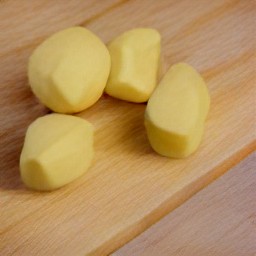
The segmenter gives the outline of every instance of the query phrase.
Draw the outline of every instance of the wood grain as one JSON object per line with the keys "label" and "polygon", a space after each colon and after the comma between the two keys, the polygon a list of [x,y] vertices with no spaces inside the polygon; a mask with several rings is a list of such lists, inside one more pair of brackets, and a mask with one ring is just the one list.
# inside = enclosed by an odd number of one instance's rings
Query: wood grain
{"label": "wood grain", "polygon": [[202,256],[224,256],[228,255],[237,256],[252,256],[256,255],[256,193],[255,189],[256,183],[256,153],[254,153],[227,173],[206,188],[195,195],[191,199],[175,210],[135,239],[113,254],[113,256],[153,256],[158,255],[165,256],[189,256],[193,255]]}
{"label": "wood grain", "polygon": [[[0,255],[105,255],[116,249],[137,235],[227,170],[252,151],[255,147],[255,91],[253,87],[255,83],[254,34],[254,17],[255,5],[253,1],[227,1],[219,0],[208,2],[203,0],[191,1],[187,0],[175,1],[162,0],[157,2],[152,0],[137,0],[121,2],[99,1],[68,1],[69,8],[64,8],[59,1],[10,1],[1,2],[0,20],[6,19],[5,26],[1,29],[0,78],[1,107],[0,118],[1,135],[0,144]],[[93,167],[82,178],[59,190],[51,193],[36,193],[25,189],[20,180],[18,166],[19,155],[26,128],[36,117],[44,114],[49,111],[39,104],[27,87],[26,66],[28,57],[36,45],[51,33],[63,27],[75,25],[81,22],[102,37],[105,42],[128,28],[146,26],[157,28],[163,36],[163,49],[166,61],[169,65],[178,61],[185,61],[196,67],[205,77],[208,84],[212,100],[211,108],[202,145],[196,154],[184,160],[167,159],[154,153],[148,144],[143,124],[145,105],[122,102],[103,95],[99,102],[89,109],[79,114],[93,123],[96,129],[95,144],[96,155]],[[36,30],[41,25],[40,31],[32,37],[31,32]],[[21,12],[17,12],[19,5],[27,7]],[[40,8],[44,8],[47,18],[41,15]],[[13,12],[18,22],[14,25]],[[13,35],[17,29],[19,37]]]}

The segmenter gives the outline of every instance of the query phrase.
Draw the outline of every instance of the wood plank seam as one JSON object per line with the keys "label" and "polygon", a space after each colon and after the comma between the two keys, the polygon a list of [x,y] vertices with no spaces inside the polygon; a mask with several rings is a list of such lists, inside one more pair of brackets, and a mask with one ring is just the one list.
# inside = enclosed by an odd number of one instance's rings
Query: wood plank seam
{"label": "wood plank seam", "polygon": [[125,3],[133,1],[131,0],[120,0],[120,2],[108,7],[109,8],[107,8],[101,13],[99,13],[84,21],[79,24],[78,26],[86,26],[91,23],[98,19],[99,18],[109,13],[115,9],[120,7],[122,5],[127,4]]}
{"label": "wood plank seam", "polygon": [[187,25],[175,35],[171,38],[171,42],[181,40],[191,34],[197,31],[202,27],[206,26],[213,20],[227,14],[226,12],[235,10],[235,7],[239,4],[240,0],[236,0],[232,1],[228,1],[228,2],[205,14]]}
{"label": "wood plank seam", "polygon": [[[101,17],[105,15],[124,4],[133,0],[119,0],[121,1],[108,7],[104,10],[83,21],[77,24],[72,24],[72,26],[85,26],[93,22]],[[36,38],[36,42],[33,42],[29,44],[24,45],[15,49],[15,50],[8,51],[4,53],[0,54],[0,58],[3,57],[7,56],[14,53],[16,54],[20,54],[23,50],[33,47],[35,47],[35,45],[40,43],[41,42],[45,39],[45,36],[40,37]],[[0,3],[1,5],[1,1]]]}

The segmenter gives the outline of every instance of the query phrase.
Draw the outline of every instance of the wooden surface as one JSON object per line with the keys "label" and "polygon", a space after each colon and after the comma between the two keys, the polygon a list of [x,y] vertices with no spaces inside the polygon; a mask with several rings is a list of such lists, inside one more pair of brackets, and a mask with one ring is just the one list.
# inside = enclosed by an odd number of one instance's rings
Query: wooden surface
{"label": "wooden surface", "polygon": [[[254,53],[255,1],[222,1],[187,0],[175,1],[162,0],[100,1],[50,1],[6,0],[0,2],[0,128],[0,255],[105,255],[115,250],[137,235],[212,181],[250,153],[255,148],[255,110],[254,106],[255,94]],[[35,118],[49,112],[34,98],[27,85],[26,68],[28,57],[36,46],[46,37],[62,28],[78,24],[83,25],[100,35],[105,42],[129,28],[145,26],[157,28],[163,36],[163,50],[168,66],[181,60],[190,63],[202,73],[208,84],[212,101],[210,113],[206,125],[206,132],[200,149],[192,156],[183,160],[168,159],[155,154],[148,144],[143,125],[143,116],[146,105],[126,103],[104,96],[93,107],[79,114],[93,123],[96,129],[95,146],[96,155],[93,167],[82,178],[59,190],[51,193],[36,193],[25,189],[20,180],[18,162],[26,128]]]}
{"label": "wooden surface", "polygon": [[254,153],[216,181],[195,195],[188,201],[168,215],[135,239],[116,252],[111,256],[153,256],[157,255],[166,256],[189,256],[193,255],[200,256],[225,256],[229,255],[236,256],[256,256],[256,189],[256,153]]}

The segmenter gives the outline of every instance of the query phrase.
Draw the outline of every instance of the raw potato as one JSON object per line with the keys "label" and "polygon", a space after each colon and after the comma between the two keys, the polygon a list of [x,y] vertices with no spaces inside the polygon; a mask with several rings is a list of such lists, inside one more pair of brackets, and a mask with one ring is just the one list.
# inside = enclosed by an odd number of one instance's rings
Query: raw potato
{"label": "raw potato", "polygon": [[99,38],[90,31],[82,27],[72,27],[58,32],[47,39],[40,45],[36,49],[30,58],[28,70],[29,82],[34,93],[41,101],[44,104],[55,112],[64,113],[72,113],[81,111],[91,106],[99,99],[103,92],[110,72],[110,56],[107,48]]}
{"label": "raw potato", "polygon": [[179,63],[170,68],[149,100],[146,110],[145,117],[145,125],[150,143],[154,150],[163,156],[179,158],[187,157],[195,151],[199,145],[203,134],[205,120],[209,109],[210,100],[208,90],[204,81],[198,72],[186,63]]}
{"label": "raw potato", "polygon": [[156,85],[157,81],[160,58],[160,42],[161,40],[160,35],[157,30],[146,28],[138,28],[126,32],[113,40],[108,46],[111,57],[111,69],[109,79],[105,90],[107,94],[120,99],[132,102],[146,102],[152,93]]}
{"label": "raw potato", "polygon": [[91,164],[94,152],[93,151],[93,128],[90,123],[78,117],[61,114],[51,114],[39,118],[30,125],[27,131],[20,159],[20,167],[22,180],[28,187],[36,190],[47,191],[56,189],[72,181],[83,174]]}

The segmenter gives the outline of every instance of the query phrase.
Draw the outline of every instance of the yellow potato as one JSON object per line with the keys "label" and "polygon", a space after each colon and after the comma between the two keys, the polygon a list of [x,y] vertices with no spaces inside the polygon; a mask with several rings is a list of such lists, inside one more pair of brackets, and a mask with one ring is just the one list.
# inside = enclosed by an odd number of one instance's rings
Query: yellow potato
{"label": "yellow potato", "polygon": [[156,85],[160,59],[160,43],[161,39],[159,34],[156,30],[147,28],[138,28],[126,32],[113,40],[108,46],[111,57],[111,69],[109,79],[105,90],[107,94],[120,99],[132,102],[146,102],[152,93]]}
{"label": "yellow potato", "polygon": [[145,115],[145,125],[150,143],[154,150],[163,156],[179,158],[187,157],[195,151],[199,145],[203,134],[205,120],[209,109],[210,99],[207,87],[203,79],[197,71],[187,64],[183,63],[179,63],[171,67],[163,78],[159,85],[154,92],[148,102]]}
{"label": "yellow potato", "polygon": [[82,27],[72,27],[58,32],[47,39],[40,45],[35,50],[30,58],[28,70],[29,82],[32,90],[42,103],[54,111],[61,113],[72,113],[81,111],[91,106],[99,99],[103,92],[110,72],[110,56],[107,48],[98,37],[88,30]]}
{"label": "yellow potato", "polygon": [[51,114],[39,118],[30,125],[27,131],[24,144],[20,158],[20,169],[23,182],[30,188],[37,190],[46,191],[56,189],[72,181],[83,174],[91,164],[94,152],[93,149],[93,128],[90,123],[78,117],[61,114]]}

